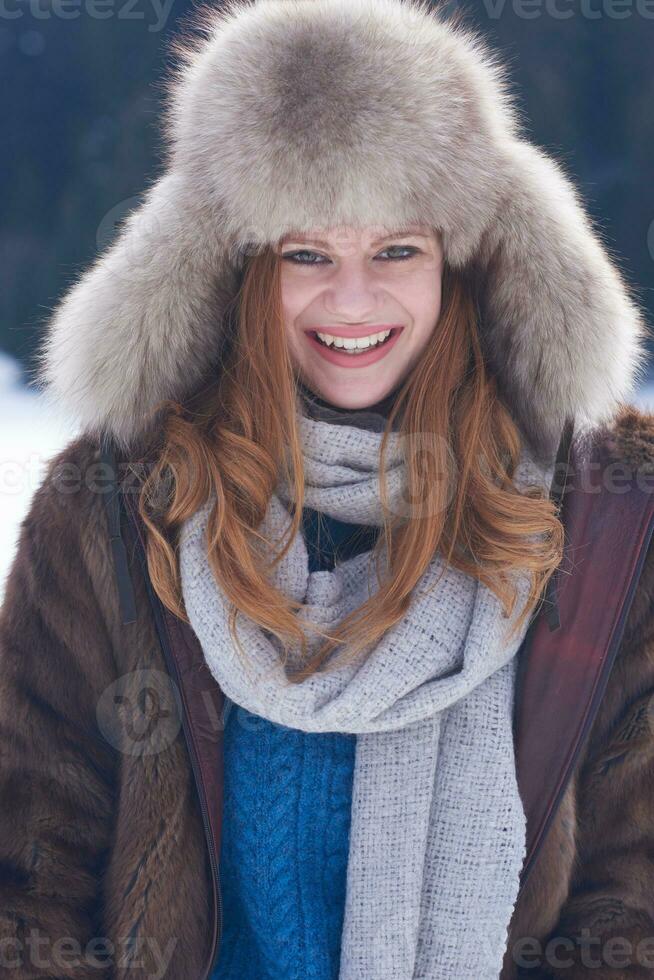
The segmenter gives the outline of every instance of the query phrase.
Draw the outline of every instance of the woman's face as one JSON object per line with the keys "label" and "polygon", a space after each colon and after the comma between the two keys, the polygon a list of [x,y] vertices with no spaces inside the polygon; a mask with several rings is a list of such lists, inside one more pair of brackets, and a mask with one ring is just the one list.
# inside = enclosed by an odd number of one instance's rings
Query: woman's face
{"label": "woman's face", "polygon": [[313,234],[286,235],[276,250],[281,260],[281,285],[283,314],[292,359],[304,384],[323,399],[338,407],[356,409],[371,406],[395,390],[419,359],[436,325],[440,314],[443,251],[440,235],[424,225],[389,234],[388,228],[346,228],[316,230]]}

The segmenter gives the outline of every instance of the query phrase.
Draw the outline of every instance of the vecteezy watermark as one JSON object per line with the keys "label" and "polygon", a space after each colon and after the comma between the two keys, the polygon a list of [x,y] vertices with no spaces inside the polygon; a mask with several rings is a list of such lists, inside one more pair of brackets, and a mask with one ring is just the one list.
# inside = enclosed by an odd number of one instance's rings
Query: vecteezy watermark
{"label": "vecteezy watermark", "polygon": [[21,969],[26,966],[51,974],[68,972],[72,968],[105,970],[109,964],[120,970],[139,969],[139,977],[147,977],[151,980],[161,980],[166,975],[178,938],[169,937],[164,949],[157,938],[152,936],[129,936],[113,939],[103,936],[94,936],[83,945],[77,937],[60,936],[55,939],[32,927],[24,938],[6,937],[0,939],[0,969]]}
{"label": "vecteezy watermark", "polygon": [[588,927],[583,927],[574,939],[567,936],[551,936],[545,943],[533,936],[524,936],[514,942],[511,947],[511,954],[513,961],[518,967],[528,970],[545,965],[562,971],[580,965],[586,969],[596,970],[602,967],[622,970],[636,965],[647,969],[654,969],[654,936],[644,936],[635,943],[626,937],[618,935],[612,935],[606,939],[592,935]]}
{"label": "vecteezy watermark", "polygon": [[174,0],[0,0],[0,20],[16,20],[28,16],[37,21],[56,19],[69,21],[84,16],[98,20],[114,19],[136,21],[150,21],[147,26],[148,32],[153,33],[162,30],[170,14]]}
{"label": "vecteezy watermark", "polygon": [[577,16],[587,20],[607,19],[612,20],[623,20],[635,15],[645,19],[654,19],[654,0],[483,0],[483,5],[489,20],[499,20],[508,8],[518,19],[531,20],[544,16],[557,20],[568,20]]}
{"label": "vecteezy watermark", "polygon": [[96,705],[96,715],[98,727],[107,741],[124,754],[140,756],[154,754],[164,750],[175,741],[180,730],[182,713],[181,698],[177,686],[165,672],[147,667],[122,675],[104,689]]}
{"label": "vecteezy watermark", "polygon": [[[71,460],[62,460],[53,465],[51,455],[35,452],[14,458],[7,454],[0,459],[0,498],[35,492],[47,473],[54,490],[67,496],[82,492],[103,495],[112,492],[113,481],[118,481],[123,495],[139,493],[152,465],[139,460],[121,460],[114,469],[104,462],[94,460],[82,466]],[[632,463],[619,459],[604,462],[596,459],[589,459],[569,467],[570,477],[578,491],[595,494],[606,493],[620,495],[627,494],[633,486],[643,493],[654,493],[654,462],[644,457],[641,461]],[[424,496],[414,499],[402,498],[391,506],[391,512],[413,517],[439,513],[451,500],[457,468],[457,462],[452,449],[441,436],[418,432],[409,440],[401,437],[405,452],[413,454],[418,469],[423,471],[422,460],[442,449],[445,466],[439,470],[440,478],[438,486],[426,487]],[[563,468],[558,468],[555,472],[557,484],[563,478]],[[164,497],[168,488],[164,485],[161,492]],[[483,454],[480,458],[480,466],[484,465]],[[392,477],[388,488],[393,489]]]}

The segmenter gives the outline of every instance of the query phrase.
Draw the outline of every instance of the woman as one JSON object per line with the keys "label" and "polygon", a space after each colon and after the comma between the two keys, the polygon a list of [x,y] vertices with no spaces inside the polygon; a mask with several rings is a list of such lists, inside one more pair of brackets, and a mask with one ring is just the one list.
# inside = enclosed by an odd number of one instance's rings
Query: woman
{"label": "woman", "polygon": [[169,88],[167,168],[108,249],[56,309],[40,356],[43,388],[78,416],[82,431],[52,463],[23,524],[1,618],[2,808],[2,953],[8,977],[322,978],[396,980],[407,978],[645,976],[654,921],[649,782],[654,744],[649,722],[654,670],[648,651],[652,557],[643,565],[619,652],[588,739],[526,885],[521,882],[527,832],[512,729],[519,651],[564,549],[563,524],[550,488],[565,420],[615,461],[646,472],[654,459],[654,420],[627,404],[644,360],[644,320],[560,166],[523,138],[502,67],[475,34],[418,3],[262,0],[201,13],[198,35],[176,47],[180,61]]}

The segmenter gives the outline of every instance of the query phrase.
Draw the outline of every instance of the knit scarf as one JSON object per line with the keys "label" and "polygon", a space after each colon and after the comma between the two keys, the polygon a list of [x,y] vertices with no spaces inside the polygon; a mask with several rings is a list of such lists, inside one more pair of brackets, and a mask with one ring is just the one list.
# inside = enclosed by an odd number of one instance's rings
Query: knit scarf
{"label": "knit scarf", "polygon": [[[348,865],[339,980],[498,980],[526,853],[526,820],[517,785],[512,726],[516,654],[529,623],[510,641],[505,638],[515,616],[504,618],[498,598],[475,578],[446,565],[438,552],[417,583],[408,612],[377,643],[346,664],[337,662],[300,683],[289,684],[287,671],[299,664],[299,650],[289,652],[284,666],[279,640],[240,612],[235,625],[246,660],[232,641],[228,626],[230,605],[216,583],[207,559],[205,533],[212,498],[180,530],[180,570],[185,607],[209,668],[229,700],[278,724],[310,732],[356,733]],[[299,414],[308,506],[348,523],[382,524],[378,470],[382,432]],[[309,572],[307,547],[299,532],[284,559],[271,572],[271,581],[288,596],[304,602],[298,615],[330,630],[379,587],[370,551],[339,562],[333,570]],[[386,454],[391,511],[412,515],[405,497],[407,471],[402,437],[394,430]],[[281,477],[259,530],[277,548],[290,520],[288,485]],[[537,466],[525,449],[514,481],[519,487],[535,483],[548,489],[551,473]],[[520,596],[516,617],[527,597],[527,575],[515,576]],[[307,631],[311,653],[323,639]]]}

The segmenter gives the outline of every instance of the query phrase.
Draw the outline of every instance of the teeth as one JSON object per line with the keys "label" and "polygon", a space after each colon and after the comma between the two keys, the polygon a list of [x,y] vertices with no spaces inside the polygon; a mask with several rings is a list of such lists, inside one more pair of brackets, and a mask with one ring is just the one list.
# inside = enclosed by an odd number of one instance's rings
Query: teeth
{"label": "teeth", "polygon": [[366,337],[356,338],[345,338],[323,333],[317,332],[318,338],[328,346],[333,346],[340,349],[351,350],[362,350],[376,345],[387,339],[391,333],[390,329]]}

